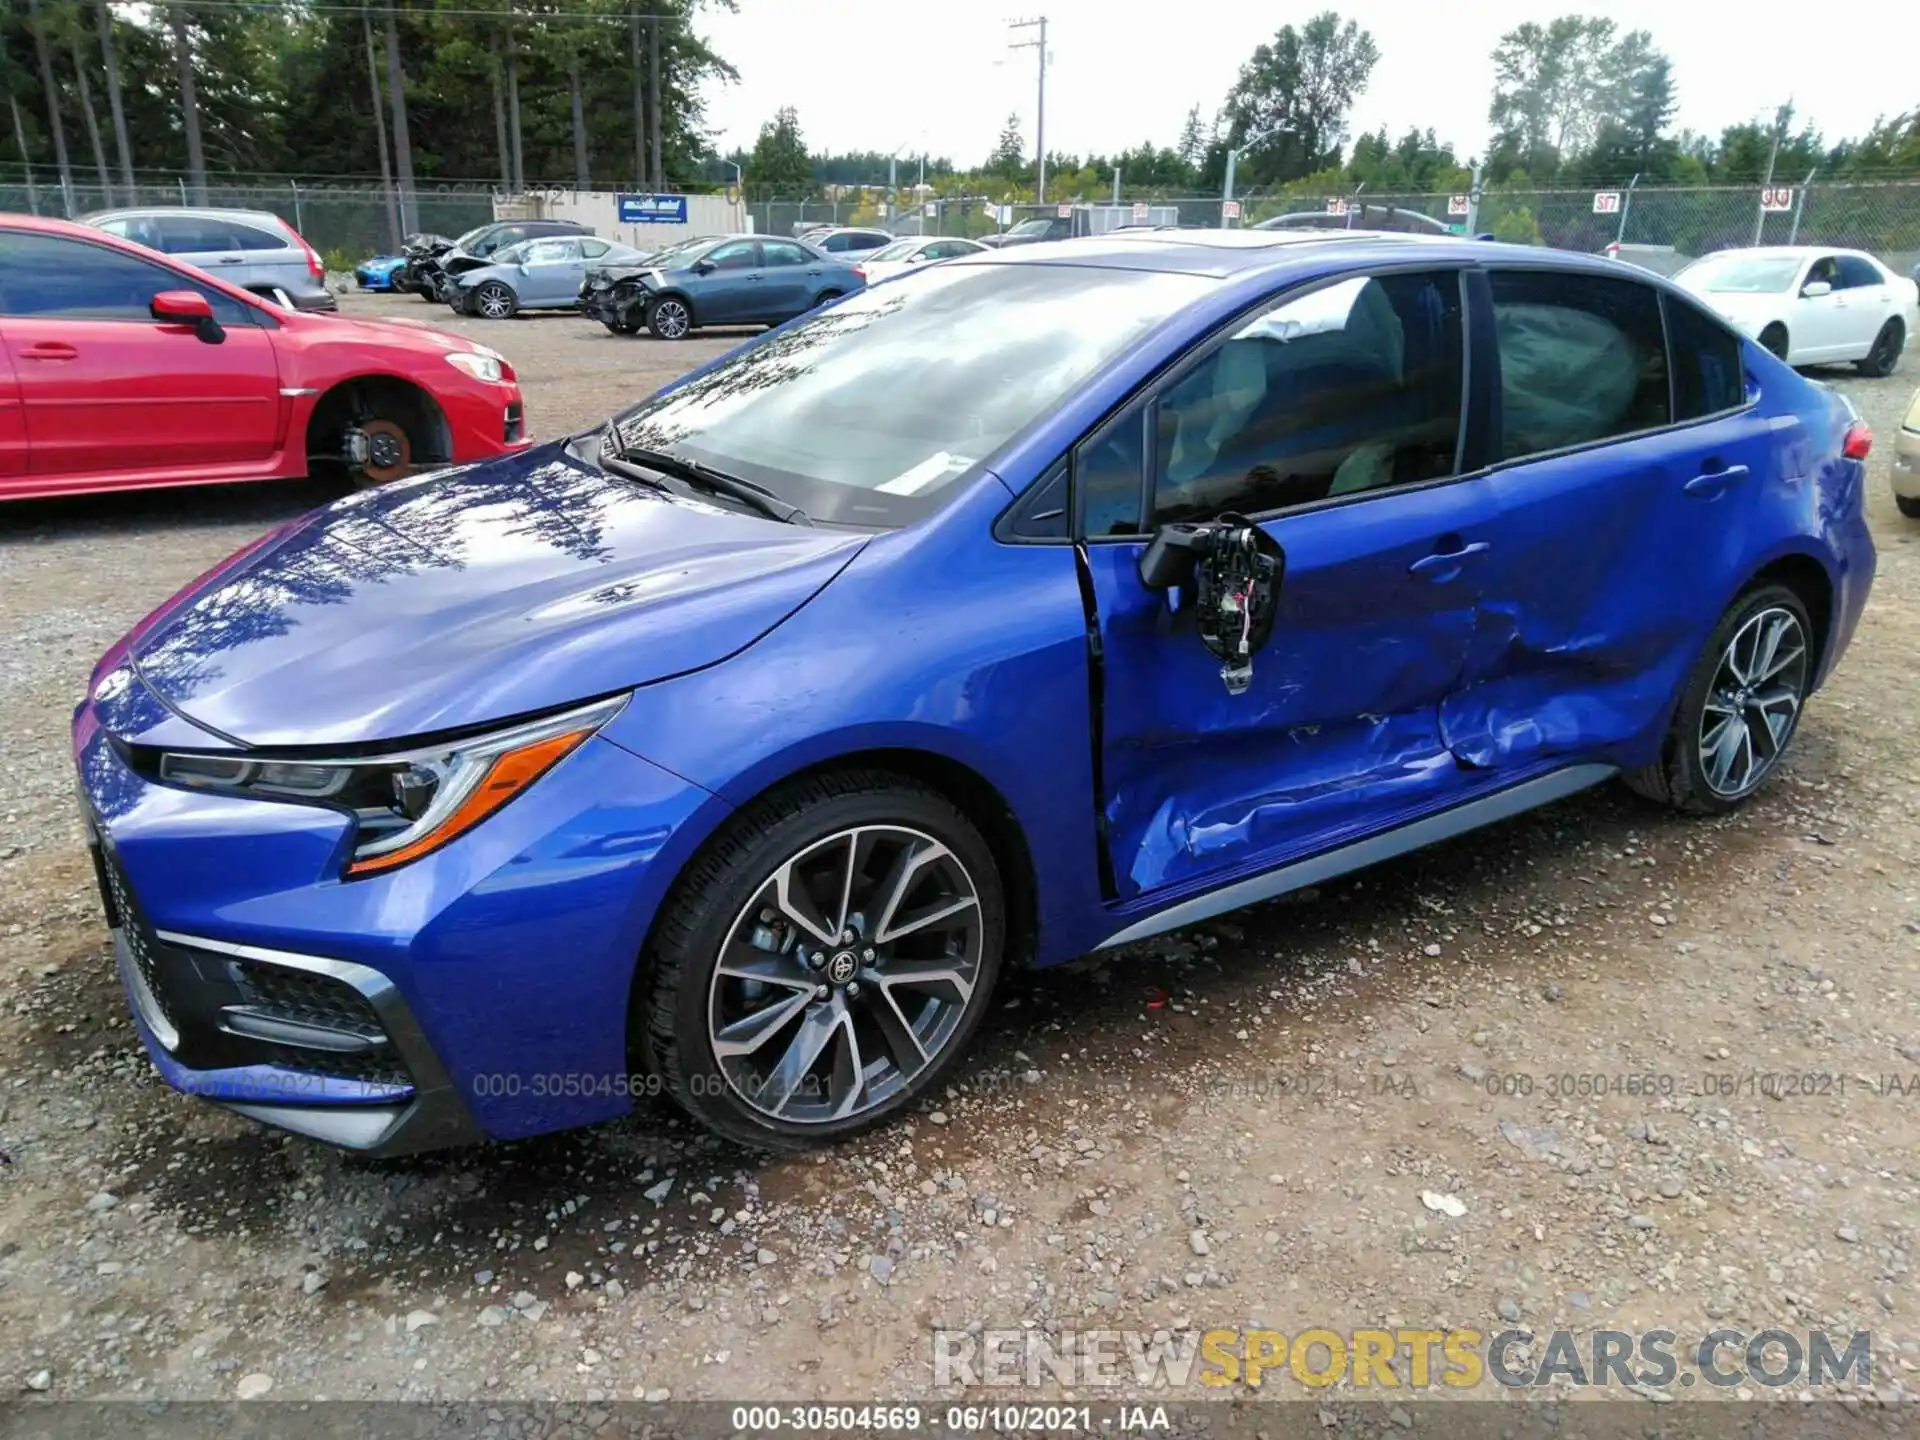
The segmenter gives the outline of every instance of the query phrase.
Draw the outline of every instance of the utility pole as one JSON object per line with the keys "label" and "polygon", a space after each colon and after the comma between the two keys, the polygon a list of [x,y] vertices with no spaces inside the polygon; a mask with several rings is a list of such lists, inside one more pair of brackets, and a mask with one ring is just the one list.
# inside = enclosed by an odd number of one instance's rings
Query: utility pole
{"label": "utility pole", "polygon": [[370,18],[363,10],[362,15],[364,43],[368,60],[372,101],[372,116],[376,131],[378,156],[392,249],[397,253],[404,239],[393,181],[387,134],[387,123],[383,113],[385,106]]}
{"label": "utility pole", "polygon": [[1761,244],[1766,216],[1765,192],[1771,188],[1782,135],[1792,116],[1792,98],[1776,112],[1768,163],[1761,196],[1757,204],[1753,243],[1754,247]]}
{"label": "utility pole", "polygon": [[658,193],[665,189],[662,153],[661,83],[660,54],[660,18],[656,15],[649,24],[649,63],[650,137],[652,149],[652,191]]}
{"label": "utility pole", "polygon": [[1038,90],[1036,114],[1037,181],[1036,188],[1036,203],[1044,204],[1046,184],[1045,108],[1046,71],[1048,55],[1046,41],[1048,20],[1044,15],[1035,19],[1011,22],[1009,28],[1016,30],[1037,29],[1037,39],[1010,43],[1010,49],[1035,48],[1038,56]]}
{"label": "utility pole", "polygon": [[646,190],[648,173],[646,144],[647,130],[644,101],[644,87],[641,63],[641,51],[639,11],[637,5],[631,7],[629,13],[629,39],[634,137],[634,172],[636,189]]}

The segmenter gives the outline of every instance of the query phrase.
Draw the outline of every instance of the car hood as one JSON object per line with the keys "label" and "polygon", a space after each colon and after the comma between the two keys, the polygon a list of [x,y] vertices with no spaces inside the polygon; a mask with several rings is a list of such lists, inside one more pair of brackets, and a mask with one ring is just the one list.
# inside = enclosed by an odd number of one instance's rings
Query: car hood
{"label": "car hood", "polygon": [[1723,316],[1736,322],[1777,315],[1788,297],[1782,294],[1767,292],[1716,292],[1694,289],[1681,280],[1680,285],[1703,304]]}
{"label": "car hood", "polygon": [[865,544],[865,534],[781,524],[654,491],[603,473],[551,443],[523,454],[357,494],[296,521],[204,577],[134,631],[131,648],[141,679],[168,707],[228,740],[256,746],[348,746],[422,736],[557,707],[709,666],[750,645],[819,592]]}

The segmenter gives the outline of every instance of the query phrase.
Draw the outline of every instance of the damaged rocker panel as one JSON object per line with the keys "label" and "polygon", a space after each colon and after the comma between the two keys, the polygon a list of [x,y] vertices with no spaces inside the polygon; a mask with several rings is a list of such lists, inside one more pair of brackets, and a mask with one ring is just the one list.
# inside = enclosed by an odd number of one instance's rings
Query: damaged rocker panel
{"label": "damaged rocker panel", "polygon": [[1616,766],[1587,764],[1562,768],[1344,846],[1258,874],[1176,904],[1137,921],[1105,940],[1098,948],[1108,949],[1145,939],[1342,875],[1514,816],[1601,783],[1618,773]]}

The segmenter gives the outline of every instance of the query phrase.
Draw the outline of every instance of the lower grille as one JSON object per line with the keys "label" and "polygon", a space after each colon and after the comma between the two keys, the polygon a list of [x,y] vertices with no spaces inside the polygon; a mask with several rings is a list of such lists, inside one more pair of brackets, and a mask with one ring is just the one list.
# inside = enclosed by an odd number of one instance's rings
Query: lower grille
{"label": "lower grille", "polygon": [[234,964],[236,978],[247,1003],[289,1021],[342,1031],[378,1041],[385,1038],[384,1030],[370,1002],[359,991],[331,977],[241,961]]}
{"label": "lower grille", "polygon": [[104,899],[110,923],[117,920],[146,992],[145,997],[165,1023],[177,1031],[178,1020],[168,1004],[161,967],[146,925],[140,920],[129,889],[115,860],[99,847],[95,847],[99,875],[105,887]]}
{"label": "lower grille", "polygon": [[525,434],[524,411],[522,402],[517,401],[509,403],[505,408],[504,419],[504,438],[506,442],[513,443],[522,439]]}

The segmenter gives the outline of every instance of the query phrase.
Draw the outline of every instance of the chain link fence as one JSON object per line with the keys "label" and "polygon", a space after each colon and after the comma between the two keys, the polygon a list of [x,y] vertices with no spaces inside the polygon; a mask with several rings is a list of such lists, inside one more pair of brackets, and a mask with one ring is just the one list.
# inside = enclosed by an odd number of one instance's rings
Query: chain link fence
{"label": "chain link fence", "polygon": [[[343,185],[289,180],[275,183],[208,183],[205,202],[208,207],[268,211],[287,221],[322,255],[350,263],[393,250],[389,207],[390,191],[378,185]],[[75,218],[110,208],[178,206],[200,203],[185,180],[159,179],[129,187],[73,184],[65,189],[39,178],[30,188],[16,172],[0,181],[0,211]],[[494,219],[495,192],[485,186],[430,185],[415,187],[414,208],[417,229],[454,236]]]}
{"label": "chain link fence", "polygon": [[[1416,212],[1460,233],[1492,234],[1501,240],[1599,253],[1614,244],[1670,250],[1673,265],[1713,250],[1755,245],[1814,244],[1865,250],[1904,275],[1920,260],[1920,179],[1888,182],[1822,182],[1775,186],[1641,187],[1602,191],[1486,189],[1471,214],[1458,213],[1468,200],[1462,195],[1368,191],[1255,190],[1239,197],[1241,227],[1282,215],[1333,210],[1359,224],[1363,204],[1369,217],[1387,207]],[[903,203],[897,213],[882,220],[878,200],[757,200],[748,205],[756,227],[764,233],[790,234],[807,224],[868,224],[902,233],[978,236],[1004,230],[1025,219],[1056,216],[1061,207],[1112,205],[1110,194],[1048,202],[1003,204],[983,195]],[[1151,207],[1143,223],[1215,227],[1223,223],[1220,195],[1170,195],[1122,190],[1122,205]]]}
{"label": "chain link fence", "polygon": [[[1597,253],[1616,243],[1670,252],[1671,265],[1716,249],[1762,244],[1818,244],[1866,250],[1904,275],[1920,258],[1920,179],[1877,183],[1816,181],[1794,185],[1586,189],[1485,190],[1471,216],[1459,214],[1466,196],[1345,190],[1337,194],[1294,187],[1250,191],[1238,198],[1242,227],[1281,215],[1346,207],[1354,223],[1386,206],[1415,212],[1464,233],[1468,226],[1503,240]],[[754,230],[788,236],[810,225],[869,225],[901,233],[977,237],[1002,231],[1025,219],[1057,215],[1060,205],[1111,206],[1112,195],[1077,196],[1045,205],[1001,202],[984,194],[919,200],[903,188],[898,205],[883,217],[885,190],[876,187],[833,196],[786,199],[749,194],[746,207]],[[378,183],[258,178],[209,184],[206,203],[215,207],[267,210],[287,220],[322,254],[347,263],[391,249],[390,192]],[[76,216],[111,207],[189,204],[192,187],[175,176],[156,176],[133,188],[75,184],[65,189],[40,177],[31,190],[16,167],[0,174],[0,210]],[[414,192],[415,227],[453,236],[496,217],[497,190],[483,182],[421,184]],[[1213,227],[1222,224],[1222,197],[1122,190],[1122,206],[1149,205],[1144,223]]]}

